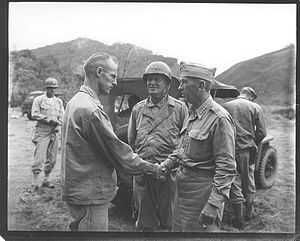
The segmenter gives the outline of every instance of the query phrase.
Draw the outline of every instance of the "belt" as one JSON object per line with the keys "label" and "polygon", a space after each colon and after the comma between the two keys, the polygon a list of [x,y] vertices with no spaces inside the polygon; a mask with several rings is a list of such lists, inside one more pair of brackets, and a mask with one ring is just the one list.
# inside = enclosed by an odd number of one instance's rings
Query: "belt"
{"label": "belt", "polygon": [[200,168],[196,166],[193,167],[181,164],[180,163],[179,168],[180,170],[185,173],[196,173],[203,176],[207,176],[210,177],[214,175],[214,170],[209,170]]}

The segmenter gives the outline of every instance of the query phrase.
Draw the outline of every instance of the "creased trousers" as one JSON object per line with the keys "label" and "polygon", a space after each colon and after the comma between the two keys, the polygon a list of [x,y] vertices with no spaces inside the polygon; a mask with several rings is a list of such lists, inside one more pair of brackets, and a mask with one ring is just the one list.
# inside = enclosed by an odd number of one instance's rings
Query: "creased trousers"
{"label": "creased trousers", "polygon": [[44,167],[44,172],[45,174],[49,174],[51,172],[55,165],[57,157],[58,147],[58,140],[57,133],[51,133],[51,134],[44,136],[36,137],[36,138],[32,140],[35,145],[34,155],[34,159],[32,167],[32,172],[37,174],[41,172]]}
{"label": "creased trousers", "polygon": [[241,200],[240,190],[242,190],[242,193],[247,203],[250,203],[254,201],[254,199],[256,191],[254,174],[255,168],[255,163],[250,163],[250,149],[246,149],[244,150],[240,150],[236,152],[236,157],[238,170],[239,174],[235,180],[232,185],[231,192],[230,196],[232,203],[238,203],[240,198]]}
{"label": "creased trousers", "polygon": [[78,205],[67,203],[69,209],[72,217],[74,220],[71,225],[73,225],[74,230],[71,231],[108,231],[108,209],[109,205],[107,204],[95,205]]}

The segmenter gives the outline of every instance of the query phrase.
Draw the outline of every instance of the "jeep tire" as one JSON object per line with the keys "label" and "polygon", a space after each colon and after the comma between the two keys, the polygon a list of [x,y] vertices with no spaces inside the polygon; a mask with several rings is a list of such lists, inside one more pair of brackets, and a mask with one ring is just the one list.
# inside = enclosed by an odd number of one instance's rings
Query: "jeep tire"
{"label": "jeep tire", "polygon": [[270,146],[265,147],[263,150],[262,156],[258,163],[258,167],[256,172],[255,179],[256,183],[259,188],[270,188],[274,183],[276,177],[278,166],[276,149]]}

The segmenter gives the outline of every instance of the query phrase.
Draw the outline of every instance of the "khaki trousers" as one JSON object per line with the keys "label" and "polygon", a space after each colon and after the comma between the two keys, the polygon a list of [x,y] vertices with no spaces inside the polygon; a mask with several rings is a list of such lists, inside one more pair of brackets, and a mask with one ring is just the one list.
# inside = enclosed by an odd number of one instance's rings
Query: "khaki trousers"
{"label": "khaki trousers", "polygon": [[44,164],[44,170],[45,174],[49,174],[52,170],[55,165],[57,157],[58,147],[58,141],[57,134],[55,133],[50,133],[52,134],[46,136],[37,138],[37,140],[33,141],[35,145],[34,157],[34,161],[32,167],[32,172],[37,174],[41,172]]}
{"label": "khaki trousers", "polygon": [[243,195],[246,200],[247,203],[250,203],[254,201],[254,199],[256,191],[254,174],[255,168],[255,164],[250,163],[250,149],[246,149],[244,150],[240,150],[236,153],[236,157],[239,175],[238,175],[233,184],[231,190],[231,201],[236,204],[241,197],[240,192],[241,189]]}
{"label": "khaki trousers", "polygon": [[77,205],[67,203],[68,207],[70,211],[71,215],[74,220],[69,226],[73,226],[73,230],[71,231],[108,231],[108,209],[109,205],[107,204],[95,205]]}

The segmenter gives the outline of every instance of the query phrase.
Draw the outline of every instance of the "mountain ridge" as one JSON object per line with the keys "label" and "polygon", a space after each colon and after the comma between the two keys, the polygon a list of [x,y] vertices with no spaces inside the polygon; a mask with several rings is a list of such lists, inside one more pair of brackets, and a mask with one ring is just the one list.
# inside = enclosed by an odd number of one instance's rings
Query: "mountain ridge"
{"label": "mountain ridge", "polygon": [[[141,77],[147,65],[153,61],[164,61],[169,65],[174,75],[178,77],[179,71],[179,67],[177,58],[154,54],[152,51],[129,43],[123,43],[119,42],[108,45],[100,41],[80,37],[66,42],[60,42],[30,50],[22,50],[10,52],[10,61],[12,65],[12,101],[14,105],[19,105],[24,99],[27,93],[34,90],[43,88],[43,80],[50,76],[54,77],[60,80],[61,88],[66,89],[67,100],[72,96],[82,83],[83,70],[82,66],[84,62],[92,53],[104,51],[117,57],[119,61],[118,77]],[[295,78],[291,74],[295,69],[294,63],[295,59],[295,48],[292,44],[282,49],[273,51],[254,58],[237,63],[217,76],[216,79],[224,83],[234,85],[239,89],[249,85],[257,90],[259,96],[258,102],[264,104],[290,104],[289,95],[293,95],[293,88],[292,84]],[[280,100],[274,102],[274,96],[280,96]],[[276,88],[269,88],[271,81]]]}
{"label": "mountain ridge", "polygon": [[216,79],[227,84],[235,85],[239,89],[245,86],[249,86],[255,89],[258,95],[257,102],[268,105],[292,105],[294,102],[295,92],[294,94],[295,86],[295,46],[291,44],[284,48],[261,55],[254,58],[237,63],[217,76]]}

